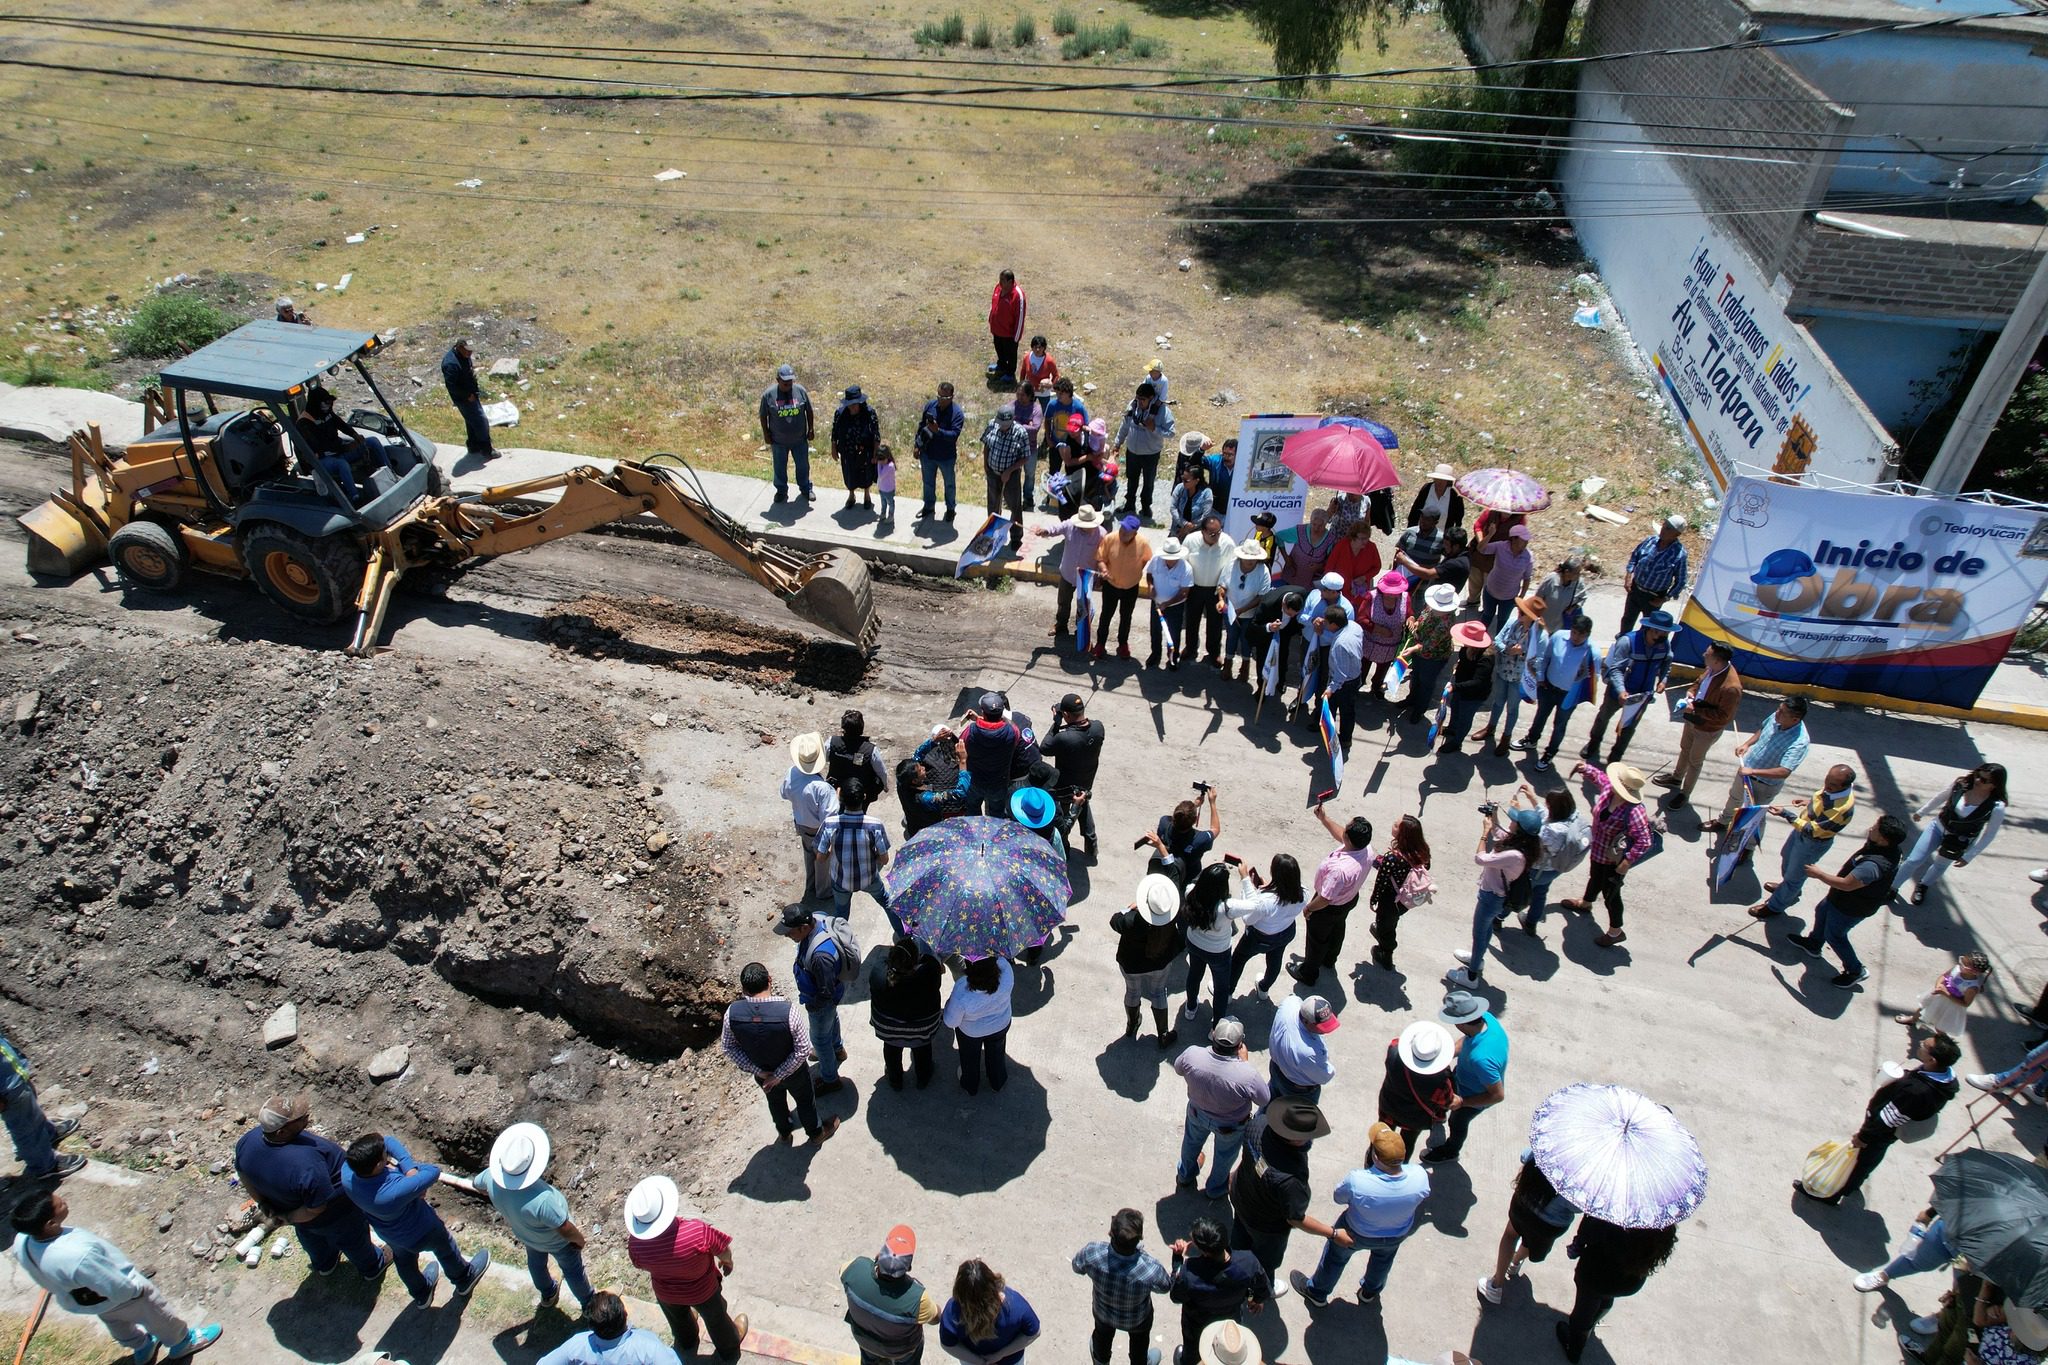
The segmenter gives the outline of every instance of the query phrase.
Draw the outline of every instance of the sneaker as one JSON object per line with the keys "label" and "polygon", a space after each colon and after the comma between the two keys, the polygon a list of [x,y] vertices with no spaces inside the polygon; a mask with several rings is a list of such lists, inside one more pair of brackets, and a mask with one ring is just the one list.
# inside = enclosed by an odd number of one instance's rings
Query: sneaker
{"label": "sneaker", "polygon": [[1472,961],[1472,956],[1469,950],[1455,950],[1453,955],[1455,960],[1462,965],[1469,966]]}
{"label": "sneaker", "polygon": [[60,1141],[76,1132],[78,1128],[78,1120],[74,1118],[65,1118],[52,1123],[53,1136],[52,1141]]}
{"label": "sneaker", "polygon": [[1271,1298],[1276,1301],[1291,1292],[1290,1286],[1286,1281],[1274,1280],[1271,1286]]}
{"label": "sneaker", "polygon": [[1466,990],[1473,990],[1481,985],[1481,979],[1464,968],[1458,968],[1445,973],[1443,980],[1449,985]]}
{"label": "sneaker", "polygon": [[1317,1293],[1313,1288],[1309,1278],[1303,1271],[1295,1270],[1290,1273],[1289,1281],[1295,1291],[1301,1295],[1303,1302],[1313,1308],[1327,1307],[1328,1301],[1327,1296]]}
{"label": "sneaker", "polygon": [[1981,1073],[1964,1076],[1964,1081],[1967,1085],[1985,1092],[1995,1092],[2003,1088],[1999,1083],[1997,1076],[1989,1073]]}
{"label": "sneaker", "polygon": [[1938,1313],[1914,1318],[1907,1324],[1909,1330],[1918,1336],[1932,1338],[1937,1332],[1940,1325]]}
{"label": "sneaker", "polygon": [[1851,970],[1845,970],[1832,978],[1832,984],[1838,988],[1845,989],[1851,989],[1868,979],[1869,972],[1865,967]]}
{"label": "sneaker", "polygon": [[1536,747],[1533,736],[1527,736],[1514,742],[1512,746],[1515,750],[1525,752],[1534,752]]}
{"label": "sneaker", "polygon": [[380,1245],[378,1249],[379,1253],[379,1264],[377,1269],[374,1273],[361,1275],[364,1280],[374,1283],[380,1281],[384,1274],[392,1266],[393,1256],[390,1247]]}
{"label": "sneaker", "polygon": [[1479,1297],[1489,1304],[1498,1305],[1503,1301],[1503,1288],[1495,1285],[1490,1276],[1481,1276],[1477,1282],[1477,1290]]}
{"label": "sneaker", "polygon": [[1820,942],[1816,939],[1810,939],[1797,935],[1792,935],[1787,940],[1811,958],[1821,958]]}
{"label": "sneaker", "polygon": [[803,500],[808,504],[816,502],[816,495],[814,489],[804,489],[802,495]]}
{"label": "sneaker", "polygon": [[480,1248],[468,1261],[466,1267],[468,1273],[461,1285],[456,1286],[455,1292],[458,1297],[466,1297],[472,1292],[491,1263],[491,1254],[488,1248]]}
{"label": "sneaker", "polygon": [[83,1170],[88,1163],[87,1158],[77,1154],[59,1154],[53,1167],[47,1171],[24,1178],[35,1180],[63,1180]]}
{"label": "sneaker", "polygon": [[165,1360],[170,1361],[182,1360],[210,1347],[220,1338],[223,1328],[218,1324],[208,1324],[190,1329],[185,1337],[171,1349]]}
{"label": "sneaker", "polygon": [[1852,1286],[1858,1293],[1872,1293],[1884,1287],[1888,1282],[1888,1277],[1882,1268],[1858,1274],[1852,1281]]}
{"label": "sneaker", "polygon": [[2030,881],[2043,885],[2048,885],[2048,867],[2035,868],[2027,874]]}
{"label": "sneaker", "polygon": [[552,1310],[560,1303],[560,1286],[558,1282],[551,1290],[538,1301],[538,1308],[544,1310]]}
{"label": "sneaker", "polygon": [[1928,888],[1923,885],[1917,885],[1908,903],[1913,906],[1918,906],[1924,903],[1928,895]]}
{"label": "sneaker", "polygon": [[1368,1307],[1377,1305],[1379,1301],[1379,1293],[1365,1289],[1362,1282],[1356,1296],[1356,1301],[1362,1306]]}
{"label": "sneaker", "polygon": [[131,1354],[131,1358],[135,1365],[153,1365],[157,1358],[160,1347],[160,1343],[152,1336],[143,1346],[135,1349]]}
{"label": "sneaker", "polygon": [[777,492],[772,496],[771,503],[780,505],[787,502],[788,498],[787,494],[783,492]]}
{"label": "sneaker", "polygon": [[1545,754],[1538,757],[1532,764],[1533,769],[1538,772],[1550,772],[1553,766],[1552,756]]}
{"label": "sneaker", "polygon": [[430,1304],[441,1277],[439,1265],[431,1262],[422,1267],[422,1275],[425,1285],[424,1293],[415,1294],[411,1297],[416,1305],[425,1306]]}

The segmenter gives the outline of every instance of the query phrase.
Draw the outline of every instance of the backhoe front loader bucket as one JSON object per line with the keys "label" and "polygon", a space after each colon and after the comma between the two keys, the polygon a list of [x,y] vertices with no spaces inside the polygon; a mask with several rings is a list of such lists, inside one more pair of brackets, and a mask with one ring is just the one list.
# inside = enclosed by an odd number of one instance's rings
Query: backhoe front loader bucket
{"label": "backhoe front loader bucket", "polygon": [[68,579],[108,561],[106,532],[97,521],[69,495],[60,493],[17,518],[28,538],[27,567],[32,576]]}
{"label": "backhoe front loader bucket", "polygon": [[801,618],[866,650],[874,647],[878,633],[869,572],[863,560],[851,550],[835,550],[823,555],[821,564],[807,575],[800,589],[785,601],[789,609]]}

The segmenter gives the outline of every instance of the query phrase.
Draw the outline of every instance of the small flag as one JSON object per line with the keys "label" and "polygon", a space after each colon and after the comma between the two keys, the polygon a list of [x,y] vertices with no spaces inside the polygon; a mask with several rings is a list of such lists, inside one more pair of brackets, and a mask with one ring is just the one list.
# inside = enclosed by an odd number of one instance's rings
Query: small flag
{"label": "small flag", "polygon": [[1270,696],[1276,694],[1279,689],[1280,675],[1280,658],[1281,642],[1277,631],[1271,641],[1261,671],[1261,696]]}
{"label": "small flag", "polygon": [[1717,855],[1714,872],[1714,887],[1718,891],[1738,866],[1746,850],[1760,841],[1762,827],[1769,808],[1764,805],[1745,805],[1724,836],[1723,850]]}
{"label": "small flag", "polygon": [[1238,610],[1235,604],[1226,594],[1223,603],[1223,611],[1227,624],[1234,628],[1237,622]]}
{"label": "small flag", "polygon": [[1327,695],[1319,699],[1319,728],[1331,770],[1331,782],[1329,790],[1319,795],[1319,800],[1325,800],[1337,795],[1341,788],[1344,766],[1344,758],[1339,739],[1339,727],[1331,709]]}
{"label": "small flag", "polygon": [[1643,713],[1652,694],[1645,692],[1623,706],[1619,714],[1619,727],[1623,732],[1635,726]]}
{"label": "small flag", "polygon": [[1175,634],[1165,612],[1155,603],[1153,609],[1154,618],[1159,625],[1164,639],[1164,647],[1169,655],[1178,656],[1178,646]]}
{"label": "small flag", "polygon": [[1093,603],[1094,569],[1083,569],[1080,573],[1076,589],[1079,599],[1076,612],[1075,639],[1077,651],[1085,653],[1090,649],[1094,609]]}
{"label": "small flag", "polygon": [[1409,666],[1405,657],[1397,656],[1390,667],[1383,688],[1383,694],[1388,701],[1397,702],[1404,699],[1408,688]]}
{"label": "small flag", "polygon": [[1560,703],[1560,714],[1568,716],[1575,707],[1590,698],[1592,691],[1592,678],[1590,672],[1579,677]]}
{"label": "small flag", "polygon": [[1427,735],[1425,748],[1433,748],[1441,730],[1448,720],[1451,688],[1450,682],[1446,681],[1440,697],[1438,706]]}
{"label": "small flag", "polygon": [[967,569],[975,565],[992,561],[997,557],[999,545],[1003,543],[1010,527],[1009,518],[990,514],[963,550],[956,565],[956,578],[963,576]]}

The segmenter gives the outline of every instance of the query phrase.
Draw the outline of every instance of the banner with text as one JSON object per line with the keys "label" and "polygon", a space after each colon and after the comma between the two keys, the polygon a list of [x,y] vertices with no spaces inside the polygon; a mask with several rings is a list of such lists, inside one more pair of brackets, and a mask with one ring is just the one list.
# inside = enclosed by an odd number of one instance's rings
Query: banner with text
{"label": "banner with text", "polygon": [[1274,533],[1283,545],[1291,545],[1306,516],[1309,494],[1309,484],[1281,462],[1282,449],[1287,438],[1299,431],[1315,428],[1322,420],[1321,415],[1251,415],[1240,420],[1237,470],[1225,519],[1225,533],[1237,541],[1243,541],[1252,530],[1250,518],[1257,511],[1270,511],[1276,518]]}
{"label": "banner with text", "polygon": [[1644,341],[1653,347],[1651,361],[1666,395],[1717,484],[1726,490],[1739,463],[1792,475],[1812,470],[1856,483],[1886,478],[1892,446],[1803,331],[1792,324],[1740,251],[1704,234],[1658,301],[1660,312]]}
{"label": "banner with text", "polygon": [[1674,655],[1684,662],[1699,663],[1706,643],[1718,640],[1737,651],[1737,667],[1748,678],[1804,685],[1845,693],[1966,708],[1972,706],[2048,583],[2048,516],[2037,510],[1934,498],[1832,490],[1739,476],[1730,486],[1720,522],[1686,611]]}

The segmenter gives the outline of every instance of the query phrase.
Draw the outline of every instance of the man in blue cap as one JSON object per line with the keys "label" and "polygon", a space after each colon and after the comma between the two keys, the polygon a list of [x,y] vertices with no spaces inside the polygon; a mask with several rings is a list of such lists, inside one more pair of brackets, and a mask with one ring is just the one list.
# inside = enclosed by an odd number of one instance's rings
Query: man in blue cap
{"label": "man in blue cap", "polygon": [[1667,611],[1658,608],[1643,614],[1639,626],[1613,641],[1602,665],[1606,688],[1588,740],[1580,756],[1590,762],[1598,760],[1600,743],[1610,721],[1620,712],[1621,722],[1603,766],[1611,766],[1622,757],[1643,715],[1667,679],[1671,664],[1670,639],[1677,623]]}

